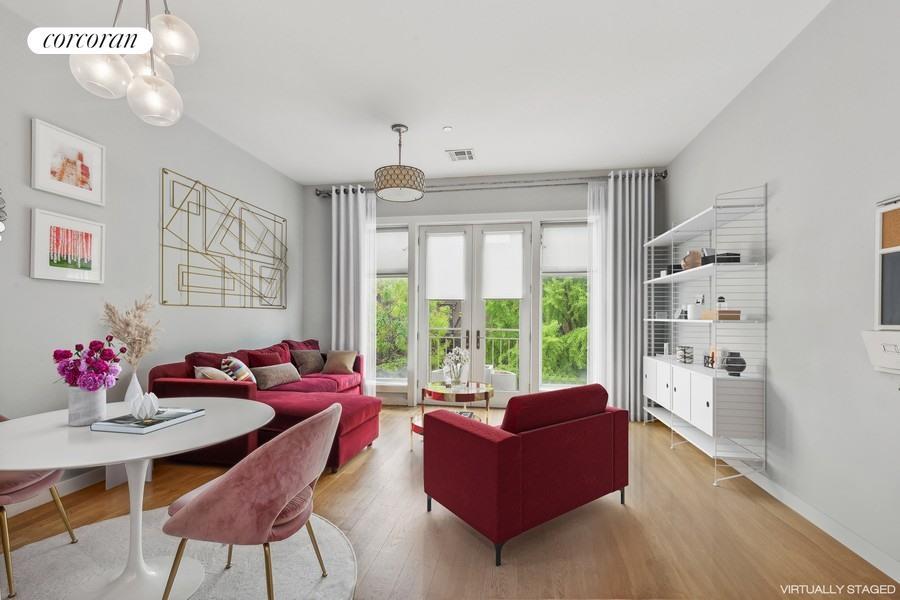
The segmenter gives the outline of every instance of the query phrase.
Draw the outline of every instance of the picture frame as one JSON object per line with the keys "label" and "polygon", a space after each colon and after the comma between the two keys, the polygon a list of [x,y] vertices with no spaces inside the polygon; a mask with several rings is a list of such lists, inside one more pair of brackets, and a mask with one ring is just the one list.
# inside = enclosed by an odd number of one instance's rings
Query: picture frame
{"label": "picture frame", "polygon": [[35,208],[32,209],[31,266],[30,274],[32,278],[98,284],[104,283],[105,273],[106,229],[105,224]]}
{"label": "picture frame", "polygon": [[877,203],[876,210],[875,237],[876,242],[875,289],[875,329],[900,331],[900,196],[895,196]]}
{"label": "picture frame", "polygon": [[104,146],[44,121],[32,117],[32,153],[31,170],[32,188],[37,189],[99,206],[105,206],[106,150]]}

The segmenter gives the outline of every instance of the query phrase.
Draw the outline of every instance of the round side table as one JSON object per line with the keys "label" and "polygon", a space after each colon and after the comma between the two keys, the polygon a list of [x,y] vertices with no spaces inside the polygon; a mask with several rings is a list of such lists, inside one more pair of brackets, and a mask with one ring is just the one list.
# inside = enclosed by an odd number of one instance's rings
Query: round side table
{"label": "round side table", "polygon": [[426,399],[449,404],[462,404],[465,410],[468,404],[479,402],[485,402],[485,423],[489,423],[489,417],[490,401],[494,394],[494,389],[492,385],[478,382],[472,382],[456,385],[449,385],[438,382],[431,382],[422,388],[420,403],[420,415],[410,417],[410,451],[413,450],[414,433],[424,436],[424,426],[425,404]]}

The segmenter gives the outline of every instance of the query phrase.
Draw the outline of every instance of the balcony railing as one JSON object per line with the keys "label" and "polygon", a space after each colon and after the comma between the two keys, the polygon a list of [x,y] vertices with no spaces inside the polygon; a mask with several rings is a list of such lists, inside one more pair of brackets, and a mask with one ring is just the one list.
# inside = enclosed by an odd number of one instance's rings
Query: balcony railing
{"label": "balcony railing", "polygon": [[[495,370],[505,370],[517,374],[519,370],[519,330],[510,328],[487,328],[485,334],[484,342],[485,356],[485,364],[493,365]],[[444,356],[455,347],[464,346],[464,332],[458,328],[431,328],[429,337],[431,370],[442,369]],[[470,340],[470,346],[474,344],[474,340]]]}

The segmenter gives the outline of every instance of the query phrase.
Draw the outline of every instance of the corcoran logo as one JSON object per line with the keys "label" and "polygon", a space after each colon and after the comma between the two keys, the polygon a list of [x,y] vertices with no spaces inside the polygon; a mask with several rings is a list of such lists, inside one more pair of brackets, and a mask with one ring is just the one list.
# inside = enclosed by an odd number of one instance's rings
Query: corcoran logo
{"label": "corcoran logo", "polygon": [[142,27],[37,27],[28,34],[27,43],[32,52],[36,54],[146,54],[152,48],[153,40],[151,32]]}

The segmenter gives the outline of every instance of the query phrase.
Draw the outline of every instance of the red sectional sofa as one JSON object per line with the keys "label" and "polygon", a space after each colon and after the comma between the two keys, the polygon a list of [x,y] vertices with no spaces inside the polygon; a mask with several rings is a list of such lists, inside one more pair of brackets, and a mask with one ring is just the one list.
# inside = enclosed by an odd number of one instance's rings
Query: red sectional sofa
{"label": "red sectional sofa", "polygon": [[317,340],[294,341],[287,340],[272,346],[251,350],[243,349],[225,353],[195,352],[187,355],[182,362],[159,365],[150,369],[148,390],[161,398],[203,396],[242,398],[262,402],[272,406],[276,414],[273,420],[258,431],[241,438],[180,456],[189,461],[219,464],[234,464],[257,447],[297,423],[321,411],[336,402],[342,405],[341,418],[327,465],[335,471],[378,438],[381,400],[361,394],[365,358],[357,356],[353,374],[333,374],[313,373],[303,376],[301,380],[266,390],[259,390],[254,382],[229,382],[195,379],[194,366],[211,366],[219,369],[224,356],[232,356],[252,367],[253,355],[277,353],[286,363],[291,361],[290,349],[319,350]]}
{"label": "red sectional sofa", "polygon": [[424,487],[430,512],[432,497],[494,543],[496,566],[500,565],[502,544],[523,532],[618,489],[624,505],[624,491],[628,483],[628,411],[607,406],[607,392],[601,385],[589,385],[510,398],[501,427],[493,427],[445,410],[426,413],[424,424]]}

